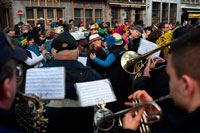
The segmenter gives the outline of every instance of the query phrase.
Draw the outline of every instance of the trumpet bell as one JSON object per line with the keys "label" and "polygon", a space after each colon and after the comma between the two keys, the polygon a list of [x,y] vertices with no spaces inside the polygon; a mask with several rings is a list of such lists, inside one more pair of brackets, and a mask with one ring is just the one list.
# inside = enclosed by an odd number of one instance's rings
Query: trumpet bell
{"label": "trumpet bell", "polygon": [[106,116],[112,115],[113,114],[109,109],[105,108],[100,108],[102,109],[98,109],[94,116],[94,123],[98,128],[99,129],[103,131],[107,131],[111,129],[114,125],[115,121],[115,119],[111,119],[106,122],[102,121],[101,122],[101,118],[105,117]]}
{"label": "trumpet bell", "polygon": [[[132,51],[127,51],[129,52],[126,52],[122,55],[121,60],[121,65],[124,70],[128,73],[130,74],[134,74],[138,73],[141,69],[143,64],[142,65],[142,60],[135,61],[135,58],[139,56],[136,52]],[[134,59],[134,63],[133,61]]]}

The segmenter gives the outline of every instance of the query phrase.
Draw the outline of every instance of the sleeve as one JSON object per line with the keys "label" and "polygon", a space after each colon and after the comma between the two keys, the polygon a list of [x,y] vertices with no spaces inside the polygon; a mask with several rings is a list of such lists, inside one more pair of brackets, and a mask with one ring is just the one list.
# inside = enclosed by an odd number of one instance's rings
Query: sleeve
{"label": "sleeve", "polygon": [[97,57],[94,59],[95,60],[93,61],[101,66],[105,67],[109,67],[116,59],[115,55],[111,53],[112,54],[109,54],[105,60],[106,61],[103,61]]}
{"label": "sleeve", "polygon": [[[27,65],[31,66],[36,64],[44,59],[43,55],[41,53],[41,55],[33,58],[29,58],[29,56],[25,62]],[[31,54],[32,54],[32,53],[31,52]],[[33,57],[33,56],[32,55],[32,57]]]}
{"label": "sleeve", "polygon": [[123,132],[121,133],[135,133],[137,132],[130,129],[124,129],[122,130]]}

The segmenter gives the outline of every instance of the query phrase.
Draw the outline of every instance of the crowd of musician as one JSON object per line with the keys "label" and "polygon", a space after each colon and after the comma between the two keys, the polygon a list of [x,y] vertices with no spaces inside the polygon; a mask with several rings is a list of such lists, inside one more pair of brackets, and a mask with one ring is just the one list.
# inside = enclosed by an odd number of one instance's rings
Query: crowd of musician
{"label": "crowd of musician", "polygon": [[[41,20],[34,26],[27,23],[20,22],[14,27],[6,27],[1,34],[6,34],[13,45],[23,48],[27,55],[26,61],[17,64],[22,68],[23,74],[17,78],[17,90],[25,93],[25,83],[26,71],[30,68],[49,67],[64,66],[66,74],[66,92],[64,100],[51,100],[45,107],[46,111],[43,115],[49,120],[46,132],[96,132],[97,128],[93,126],[93,119],[96,108],[92,107],[80,107],[74,84],[78,82],[92,81],[107,78],[110,80],[112,87],[117,99],[116,102],[106,103],[106,108],[110,109],[113,113],[128,108],[131,104],[126,102],[136,98],[141,98],[141,102],[148,102],[166,95],[173,92],[172,96],[173,100],[171,99],[160,102],[159,105],[166,114],[162,116],[161,122],[155,123],[150,126],[152,132],[200,132],[200,128],[196,125],[200,116],[198,109],[200,105],[197,101],[196,106],[193,110],[189,110],[189,100],[198,100],[200,99],[198,90],[193,90],[194,85],[199,89],[199,73],[198,69],[200,59],[197,50],[200,50],[199,29],[199,25],[178,24],[169,24],[164,22],[146,27],[142,21],[137,21],[133,24],[126,23],[122,24],[116,23],[112,28],[109,22],[105,22],[95,21],[84,28],[82,20],[76,26],[72,18],[67,24],[59,20],[55,22]],[[126,72],[121,65],[121,56],[127,51],[133,51],[138,52],[138,48],[143,44],[139,42],[142,38],[154,43],[159,47],[164,46],[170,43],[175,44],[175,46],[167,47],[161,50],[159,57],[153,58],[150,56],[146,59],[141,71],[133,75]],[[119,128],[116,124],[112,129],[106,132],[130,132],[139,131],[140,115],[141,109],[138,114],[132,113],[126,114],[123,120],[123,127]],[[13,131],[20,131],[13,119],[12,115],[6,115],[6,118],[0,120],[0,131],[6,132]],[[181,55],[184,50],[187,51],[187,49],[182,49],[180,43],[186,44],[182,46],[191,49],[188,54],[183,54],[183,57],[178,57],[177,53]],[[86,66],[77,61],[78,57],[87,57],[87,62]],[[192,98],[184,102],[177,102],[183,96]],[[183,88],[186,87],[184,91],[179,90],[175,92],[172,88],[179,86]],[[0,77],[0,88],[4,87],[3,82],[5,78]],[[0,106],[1,110],[10,110],[13,114],[15,105],[10,109],[5,109]],[[190,60],[186,66],[182,61],[185,57],[186,61]],[[192,75],[186,71],[191,66]],[[3,68],[2,59],[5,55],[1,55],[1,69]],[[178,80],[173,78],[173,74],[178,75]],[[175,123],[177,127],[173,131],[172,128]],[[172,71],[171,66],[175,67],[176,71]],[[184,71],[181,75],[176,70]],[[0,46],[1,50],[5,53],[3,46]],[[179,68],[175,64],[184,65]],[[198,84],[193,83],[191,80],[197,81]],[[188,59],[191,54],[192,60]],[[1,41],[0,39],[0,44],[6,43]],[[187,75],[192,76],[190,80]],[[177,101],[177,95],[180,95]],[[178,58],[174,60],[174,56]],[[169,56],[171,53],[173,56]],[[176,122],[180,120],[178,124]]]}

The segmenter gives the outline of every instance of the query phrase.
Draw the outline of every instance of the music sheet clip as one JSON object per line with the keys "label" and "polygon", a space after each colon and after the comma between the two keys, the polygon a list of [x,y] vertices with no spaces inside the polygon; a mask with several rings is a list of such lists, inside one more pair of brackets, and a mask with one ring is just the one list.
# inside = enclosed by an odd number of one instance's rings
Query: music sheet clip
{"label": "music sheet clip", "polygon": [[102,79],[104,80],[99,80],[86,82],[80,83],[76,83],[75,86],[77,93],[77,94],[79,97],[80,106],[84,107],[98,105],[96,106],[101,105],[107,103],[116,101],[116,97],[112,89],[110,81],[107,79]]}

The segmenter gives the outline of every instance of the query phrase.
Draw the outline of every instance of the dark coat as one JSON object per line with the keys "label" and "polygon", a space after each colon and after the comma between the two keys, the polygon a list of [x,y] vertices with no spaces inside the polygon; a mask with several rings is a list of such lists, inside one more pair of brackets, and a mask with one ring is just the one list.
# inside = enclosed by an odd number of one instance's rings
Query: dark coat
{"label": "dark coat", "polygon": [[[103,78],[106,72],[106,68],[99,65],[92,60],[90,58],[89,63],[90,67],[91,67],[97,71],[100,75],[102,75]],[[102,60],[104,61],[106,59],[107,55],[103,50],[104,49],[100,48],[97,50],[93,50],[95,49],[91,50],[90,54],[91,53],[95,53],[97,55],[95,56]]]}
{"label": "dark coat", "polygon": [[116,59],[107,69],[107,76],[110,80],[115,94],[117,98],[117,102],[111,104],[109,108],[114,112],[119,111],[122,109],[126,108],[124,104],[128,97],[131,93],[131,83],[130,74],[124,71],[121,65],[121,57],[125,51],[125,50],[122,45],[118,46],[117,45],[109,52],[113,54],[114,54]]}
{"label": "dark coat", "polygon": [[[93,133],[93,126],[94,108],[92,107],[59,107],[61,108],[53,107],[47,107],[46,109],[45,116],[49,119],[48,128],[47,132],[53,132],[51,133],[58,132],[69,132],[78,133],[82,132]],[[78,99],[74,85],[77,82],[81,82],[92,81],[100,79],[100,77],[98,73],[94,70],[88,67],[83,66],[80,62],[71,60],[65,60],[67,61],[59,60],[53,60],[48,63],[47,63],[46,67],[56,67],[63,66],[65,67],[66,75],[66,85],[65,83],[66,88],[65,90],[66,94],[65,98],[76,100]]]}

